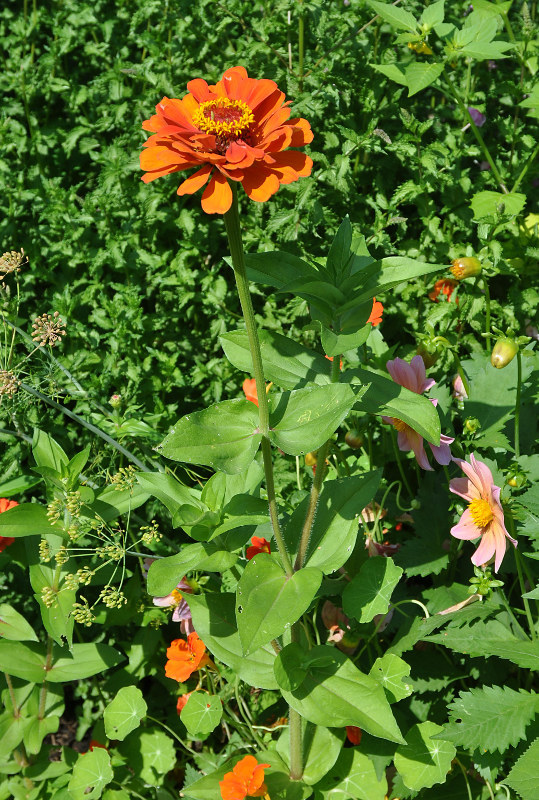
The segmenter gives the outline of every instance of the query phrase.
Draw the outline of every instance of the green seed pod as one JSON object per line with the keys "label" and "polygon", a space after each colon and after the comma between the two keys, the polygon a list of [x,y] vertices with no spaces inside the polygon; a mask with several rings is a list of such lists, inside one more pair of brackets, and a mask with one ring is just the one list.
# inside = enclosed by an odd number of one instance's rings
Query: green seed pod
{"label": "green seed pod", "polygon": [[495,368],[500,369],[506,367],[514,358],[518,351],[518,345],[514,340],[506,337],[502,337],[497,340],[493,348],[491,355],[491,363]]}
{"label": "green seed pod", "polygon": [[457,280],[461,280],[465,278],[475,276],[481,273],[482,267],[480,261],[474,257],[462,257],[452,261],[452,265],[450,271]]}
{"label": "green seed pod", "polygon": [[363,436],[356,430],[352,429],[346,433],[345,437],[345,441],[348,446],[353,449],[358,449],[363,446],[364,440]]}

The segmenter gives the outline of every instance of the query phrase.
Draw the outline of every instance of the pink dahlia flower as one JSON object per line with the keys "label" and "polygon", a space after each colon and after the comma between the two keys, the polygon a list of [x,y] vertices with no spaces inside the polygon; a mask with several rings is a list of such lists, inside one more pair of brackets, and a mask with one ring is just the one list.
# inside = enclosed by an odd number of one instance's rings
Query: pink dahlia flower
{"label": "pink dahlia flower", "polygon": [[481,537],[480,543],[471,560],[474,565],[479,566],[485,565],[495,556],[495,572],[499,569],[506,550],[507,538],[516,547],[517,543],[509,534],[505,526],[503,510],[500,501],[500,487],[493,484],[492,474],[487,465],[476,459],[473,452],[470,456],[470,464],[464,460],[454,459],[467,477],[451,479],[449,489],[469,503],[456,526],[449,531],[456,539],[471,540]]}
{"label": "pink dahlia flower", "polygon": [[[399,357],[387,362],[386,366],[394,382],[418,394],[422,394],[432,388],[435,384],[434,380],[426,378],[425,365],[421,356],[417,355],[408,363]],[[408,424],[397,418],[381,417],[384,421],[394,425],[398,433],[398,448],[403,452],[413,451],[419,466],[425,470],[432,471],[423,444],[423,438]],[[448,465],[452,459],[450,445],[455,439],[441,434],[439,446],[428,443],[435,459],[440,465]],[[437,399],[431,399],[432,404],[437,407]]]}
{"label": "pink dahlia flower", "polygon": [[181,622],[180,628],[184,636],[194,632],[191,614],[189,606],[181,594],[180,589],[185,593],[192,593],[192,589],[186,580],[182,579],[174,590],[168,595],[164,597],[153,597],[153,604],[160,607],[174,607],[172,618],[172,622]]}

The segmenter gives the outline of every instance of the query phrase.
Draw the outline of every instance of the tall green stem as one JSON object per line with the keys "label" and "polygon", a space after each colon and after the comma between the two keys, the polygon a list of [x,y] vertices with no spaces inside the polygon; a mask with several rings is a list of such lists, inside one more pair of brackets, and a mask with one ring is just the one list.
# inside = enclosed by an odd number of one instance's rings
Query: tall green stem
{"label": "tall green stem", "polygon": [[520,437],[519,433],[520,425],[520,413],[521,395],[522,373],[522,367],[521,354],[520,349],[517,352],[517,386],[515,407],[514,420],[515,453],[516,460],[520,457]]}
{"label": "tall green stem", "polygon": [[[490,292],[487,278],[483,275],[483,284],[485,295],[485,301],[486,305],[485,310],[485,334],[490,334],[491,318],[491,305]],[[490,347],[488,335],[485,338],[485,347],[488,352]]]}
{"label": "tall green stem", "polygon": [[390,432],[394,452],[400,474],[403,482],[408,492],[410,499],[413,500],[414,498],[414,494],[411,489],[410,485],[405,474],[402,463],[395,436],[393,428]]}
{"label": "tall green stem", "polygon": [[536,640],[537,636],[528,598],[524,597],[526,590],[522,566],[522,557],[518,549],[515,549],[515,558],[520,586],[527,620],[532,640]]}
{"label": "tall green stem", "polygon": [[300,93],[303,89],[304,69],[304,32],[305,28],[304,23],[304,17],[302,5],[302,0],[299,0],[300,12],[299,11],[298,34],[298,83]]}
{"label": "tall green stem", "polygon": [[224,218],[238,293],[246,327],[252,361],[257,392],[259,412],[259,431],[262,437],[261,446],[262,450],[270,518],[275,539],[284,569],[290,578],[294,572],[284,541],[279,522],[269,435],[269,410],[258,334],[245,265],[238,206],[236,185],[232,184],[233,201],[229,211],[225,213]]}

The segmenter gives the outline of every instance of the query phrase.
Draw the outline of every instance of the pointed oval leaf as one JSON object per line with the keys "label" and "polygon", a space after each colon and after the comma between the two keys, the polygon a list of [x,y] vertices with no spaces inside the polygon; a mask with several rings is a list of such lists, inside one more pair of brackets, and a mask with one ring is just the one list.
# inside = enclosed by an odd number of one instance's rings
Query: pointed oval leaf
{"label": "pointed oval leaf", "polygon": [[45,679],[46,673],[46,651],[44,645],[32,642],[26,644],[16,641],[0,640],[0,670],[12,676],[21,678],[30,682],[40,683]]}
{"label": "pointed oval leaf", "polygon": [[215,544],[208,542],[202,542],[184,546],[180,552],[173,556],[164,557],[153,562],[150,566],[147,582],[147,590],[150,595],[156,597],[163,597],[171,593],[186,574],[196,569],[211,572],[220,572],[230,568],[238,560],[238,555],[221,549]]}
{"label": "pointed oval leaf", "polygon": [[23,616],[10,605],[6,603],[0,605],[0,637],[7,640],[24,641],[33,641],[37,642],[38,638],[33,629]]}
{"label": "pointed oval leaf", "polygon": [[125,656],[113,647],[103,643],[79,643],[73,645],[71,649],[53,646],[53,661],[51,669],[47,673],[47,680],[54,683],[58,683],[90,677],[115,666],[125,659]]}

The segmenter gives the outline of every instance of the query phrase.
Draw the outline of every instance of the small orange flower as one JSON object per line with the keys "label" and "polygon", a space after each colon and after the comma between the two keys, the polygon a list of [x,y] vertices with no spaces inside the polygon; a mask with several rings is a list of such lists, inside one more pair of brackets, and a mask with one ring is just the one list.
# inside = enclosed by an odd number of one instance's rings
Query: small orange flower
{"label": "small orange flower", "polygon": [[[6,498],[0,498],[0,514],[18,505],[18,503],[14,501],[11,501]],[[0,553],[7,547],[12,544],[16,540],[12,537],[6,537],[0,536]]]}
{"label": "small orange flower", "polygon": [[242,388],[247,400],[252,401],[258,408],[258,398],[256,385],[256,381],[254,378],[250,379],[246,378],[243,383]]}
{"label": "small orange flower", "polygon": [[249,561],[255,556],[260,553],[271,553],[270,542],[263,537],[259,537],[253,536],[251,540],[252,545],[247,548],[246,553],[246,557]]}
{"label": "small orange flower", "polygon": [[369,317],[366,323],[371,323],[374,328],[379,325],[382,319],[384,308],[381,302],[377,301],[375,297],[373,299],[373,306]]}
{"label": "small orange flower", "polygon": [[168,660],[165,666],[165,672],[166,676],[180,682],[186,681],[191,675],[195,671],[211,662],[205,651],[206,649],[204,644],[195,631],[188,636],[187,641],[183,639],[175,639],[167,650],[167,656]]}
{"label": "small orange flower", "polygon": [[267,789],[264,783],[264,769],[270,766],[269,764],[258,764],[254,756],[248,755],[239,761],[234,767],[232,771],[225,774],[223,780],[219,782],[222,800],[243,800],[247,797],[262,797],[267,793]]}
{"label": "small orange flower", "polygon": [[86,752],[91,752],[96,748],[101,748],[107,750],[109,749],[105,745],[94,739],[91,739],[89,744],[88,747],[88,751]]}
{"label": "small orange flower", "polygon": [[431,300],[435,302],[439,302],[438,299],[439,294],[443,292],[449,302],[453,292],[459,281],[447,278],[444,278],[436,281],[432,291],[428,295]]}
{"label": "small orange flower", "polygon": [[359,745],[361,741],[362,735],[362,731],[359,727],[353,726],[346,726],[346,734],[349,741],[354,745]]}
{"label": "small orange flower", "polygon": [[198,168],[177,190],[178,195],[192,194],[208,184],[202,196],[202,207],[205,212],[223,214],[229,210],[232,202],[230,180],[241,183],[248,196],[256,202],[265,202],[284,184],[288,184],[310,175],[313,161],[305,154],[288,148],[302,147],[312,141],[313,135],[308,121],[298,118],[290,119],[290,110],[283,94],[273,80],[249,78],[245,67],[237,66],[225,71],[221,80],[213,86],[198,77],[187,84],[188,94],[180,99],[163,98],[156,108],[156,114],[143,122],[143,128],[153,133],[140,156],[140,166],[146,173],[142,179],[146,183],[162,176],[192,168]]}

